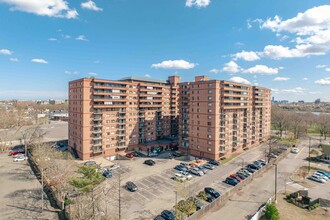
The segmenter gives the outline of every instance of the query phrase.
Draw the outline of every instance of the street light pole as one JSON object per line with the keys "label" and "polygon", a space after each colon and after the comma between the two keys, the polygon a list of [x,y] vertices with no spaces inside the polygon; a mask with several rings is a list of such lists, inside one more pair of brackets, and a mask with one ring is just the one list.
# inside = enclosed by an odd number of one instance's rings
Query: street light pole
{"label": "street light pole", "polygon": [[41,203],[42,201],[41,209],[41,213],[43,213],[44,205],[44,194],[43,189],[44,183],[43,168],[41,168]]}

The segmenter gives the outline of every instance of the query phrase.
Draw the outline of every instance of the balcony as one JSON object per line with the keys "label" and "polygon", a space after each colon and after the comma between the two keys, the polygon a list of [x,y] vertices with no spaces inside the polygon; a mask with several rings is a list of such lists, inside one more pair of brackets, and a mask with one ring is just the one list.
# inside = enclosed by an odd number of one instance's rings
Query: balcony
{"label": "balcony", "polygon": [[94,122],[93,127],[102,127],[102,123],[95,123]]}
{"label": "balcony", "polygon": [[94,116],[93,120],[96,121],[102,121],[102,117],[96,116]]}
{"label": "balcony", "polygon": [[100,147],[101,146],[102,148],[102,142],[97,142],[99,143],[95,143],[94,142],[93,147]]}
{"label": "balcony", "polygon": [[94,135],[95,134],[99,134],[102,133],[102,129],[96,129],[92,131]]}
{"label": "balcony", "polygon": [[93,145],[92,149],[93,153],[102,153],[103,151],[102,146],[97,146]]}
{"label": "balcony", "polygon": [[126,130],[126,127],[124,126],[120,126],[119,125],[118,130]]}
{"label": "balcony", "polygon": [[102,139],[102,135],[93,135],[92,138],[93,136],[93,140],[101,140]]}
{"label": "balcony", "polygon": [[96,115],[102,115],[102,111],[100,110],[94,110],[93,114]]}
{"label": "balcony", "polygon": [[126,124],[126,120],[119,120],[118,123],[121,124]]}

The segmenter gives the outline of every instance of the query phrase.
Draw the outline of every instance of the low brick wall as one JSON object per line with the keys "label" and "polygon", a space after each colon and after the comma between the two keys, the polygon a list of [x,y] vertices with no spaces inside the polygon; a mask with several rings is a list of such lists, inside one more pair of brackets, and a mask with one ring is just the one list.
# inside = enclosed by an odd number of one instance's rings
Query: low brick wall
{"label": "low brick wall", "polygon": [[223,194],[213,202],[208,204],[204,206],[198,211],[196,212],[188,218],[186,219],[191,220],[196,220],[203,219],[203,216],[208,212],[213,211],[211,210],[216,210],[223,207],[232,195],[236,193],[242,189],[244,187],[250,183],[256,178],[260,176],[264,173],[266,172],[273,167],[273,164],[276,164],[281,160],[287,156],[290,151],[290,149],[289,149],[284,152],[277,158],[271,163],[266,164],[262,169],[254,173],[249,177],[239,184],[234,187],[229,191]]}

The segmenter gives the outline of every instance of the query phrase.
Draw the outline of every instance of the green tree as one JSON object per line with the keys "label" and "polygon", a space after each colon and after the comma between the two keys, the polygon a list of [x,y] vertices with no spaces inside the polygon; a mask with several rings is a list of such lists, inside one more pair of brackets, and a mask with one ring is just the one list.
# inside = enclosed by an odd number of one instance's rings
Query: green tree
{"label": "green tree", "polygon": [[276,207],[274,203],[271,203],[266,205],[265,216],[267,220],[279,220],[279,213],[277,208]]}
{"label": "green tree", "polygon": [[89,192],[95,187],[98,185],[105,179],[100,172],[97,171],[98,165],[87,165],[89,166],[84,165],[79,168],[77,172],[80,175],[77,177],[73,178],[70,182],[70,184],[84,192]]}

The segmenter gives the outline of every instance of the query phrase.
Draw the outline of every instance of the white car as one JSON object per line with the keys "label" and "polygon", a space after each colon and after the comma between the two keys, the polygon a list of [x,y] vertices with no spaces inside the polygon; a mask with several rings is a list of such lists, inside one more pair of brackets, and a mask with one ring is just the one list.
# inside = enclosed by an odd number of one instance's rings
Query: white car
{"label": "white car", "polygon": [[180,174],[186,177],[187,180],[191,180],[192,179],[192,175],[187,172],[180,171]]}
{"label": "white car", "polygon": [[15,155],[12,157],[16,158],[20,157],[24,157],[25,155],[21,153]]}
{"label": "white car", "polygon": [[187,179],[185,176],[179,173],[175,173],[174,175],[175,176],[171,178],[173,179],[180,182],[185,182]]}
{"label": "white car", "polygon": [[319,176],[318,177],[323,179],[327,181],[329,178],[324,175],[320,173],[316,173],[318,172],[314,173],[315,176]]}
{"label": "white car", "polygon": [[23,161],[27,159],[27,157],[23,156],[19,157],[18,157],[14,159],[14,163],[15,162]]}
{"label": "white car", "polygon": [[205,174],[203,172],[196,168],[197,169],[192,168],[190,171],[190,173],[191,173],[198,176],[202,176]]}
{"label": "white car", "polygon": [[295,147],[294,146],[291,150],[291,153],[293,153],[297,154],[299,151],[299,149]]}
{"label": "white car", "polygon": [[322,183],[326,183],[326,180],[315,175],[313,175],[308,178],[310,179],[317,182]]}
{"label": "white car", "polygon": [[109,170],[114,170],[120,167],[120,165],[116,164],[111,165],[108,169]]}

